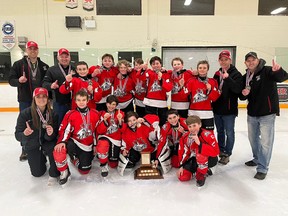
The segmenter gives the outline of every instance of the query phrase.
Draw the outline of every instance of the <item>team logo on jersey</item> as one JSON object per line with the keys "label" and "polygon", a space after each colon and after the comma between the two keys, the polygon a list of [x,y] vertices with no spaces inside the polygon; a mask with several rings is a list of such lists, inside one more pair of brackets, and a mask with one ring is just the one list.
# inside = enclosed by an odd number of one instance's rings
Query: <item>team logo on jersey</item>
{"label": "team logo on jersey", "polygon": [[175,94],[179,93],[180,89],[181,89],[179,84],[178,83],[174,83],[173,90],[172,88],[171,94]]}
{"label": "team logo on jersey", "polygon": [[207,100],[207,98],[208,98],[206,94],[203,93],[203,89],[198,89],[196,93],[193,98],[193,103],[201,102]]}
{"label": "team logo on jersey", "polygon": [[117,97],[123,97],[127,94],[126,93],[125,89],[122,89],[118,86],[116,90],[114,91],[114,95]]}
{"label": "team logo on jersey", "polygon": [[102,85],[101,86],[102,90],[105,91],[109,90],[111,88],[112,84],[110,80],[111,79],[105,79]]}
{"label": "team logo on jersey", "polygon": [[146,148],[147,148],[147,144],[145,142],[142,138],[137,138],[133,143],[133,149],[136,151],[140,152]]}
{"label": "team logo on jersey", "polygon": [[151,87],[151,92],[162,91],[162,88],[159,84],[158,80],[155,80]]}
{"label": "team logo on jersey", "polygon": [[92,135],[92,131],[89,129],[83,127],[77,132],[77,136],[79,140],[84,139]]}
{"label": "team logo on jersey", "polygon": [[146,92],[146,90],[142,85],[142,80],[141,82],[137,82],[135,88],[135,93],[139,95],[141,95],[141,94]]}
{"label": "team logo on jersey", "polygon": [[116,124],[114,119],[112,117],[110,120],[110,124],[107,130],[107,134],[110,134],[115,133],[118,129],[118,128],[117,124]]}

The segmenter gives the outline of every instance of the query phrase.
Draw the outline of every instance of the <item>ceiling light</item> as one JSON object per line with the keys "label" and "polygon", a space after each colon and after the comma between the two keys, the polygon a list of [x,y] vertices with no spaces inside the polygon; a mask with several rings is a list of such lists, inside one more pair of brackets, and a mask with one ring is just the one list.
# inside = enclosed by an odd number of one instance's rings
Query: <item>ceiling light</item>
{"label": "ceiling light", "polygon": [[275,15],[280,13],[286,10],[288,8],[286,7],[280,7],[274,10],[269,14],[274,15]]}
{"label": "ceiling light", "polygon": [[185,6],[189,6],[191,4],[192,0],[185,0],[184,4]]}

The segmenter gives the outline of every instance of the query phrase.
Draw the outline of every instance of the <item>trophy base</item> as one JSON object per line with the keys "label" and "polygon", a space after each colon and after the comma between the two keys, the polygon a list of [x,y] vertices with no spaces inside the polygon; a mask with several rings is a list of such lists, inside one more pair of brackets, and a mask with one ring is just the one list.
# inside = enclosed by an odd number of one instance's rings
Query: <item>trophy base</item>
{"label": "trophy base", "polygon": [[161,170],[157,169],[158,168],[153,168],[150,166],[143,166],[135,170],[134,177],[134,179],[163,179],[163,176]]}

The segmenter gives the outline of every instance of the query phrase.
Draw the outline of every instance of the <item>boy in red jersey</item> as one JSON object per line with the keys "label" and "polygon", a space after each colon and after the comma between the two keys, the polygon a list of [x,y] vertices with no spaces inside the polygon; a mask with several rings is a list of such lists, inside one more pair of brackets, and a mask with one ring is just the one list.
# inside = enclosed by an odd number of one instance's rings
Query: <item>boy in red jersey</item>
{"label": "boy in red jersey", "polygon": [[99,113],[95,109],[91,109],[87,106],[88,102],[88,94],[85,90],[81,90],[75,94],[75,99],[77,106],[76,110],[71,110],[66,113],[60,127],[58,140],[53,153],[57,168],[60,172],[59,184],[64,185],[68,179],[71,174],[68,167],[67,158],[67,153],[68,153],[72,162],[78,169],[81,174],[88,174],[91,168],[93,157],[93,145],[95,145],[95,132],[99,119]]}
{"label": "boy in red jersey", "polygon": [[133,81],[128,75],[128,68],[130,67],[130,63],[128,61],[124,60],[120,60],[117,65],[117,67],[120,73],[117,76],[114,81],[114,89],[113,96],[114,94],[117,98],[119,102],[117,108],[117,109],[121,109],[125,114],[129,111],[134,111],[133,100],[134,83]]}
{"label": "boy in red jersey", "polygon": [[111,94],[113,84],[116,77],[118,73],[118,69],[114,66],[114,57],[110,54],[104,54],[102,57],[102,65],[92,66],[89,69],[89,74],[91,74],[94,79],[98,82],[102,89],[102,96],[101,100],[97,103],[97,111],[106,110],[106,101],[107,97]]}
{"label": "boy in red jersey", "polygon": [[[162,68],[162,61],[160,57],[156,56],[155,56],[150,59],[150,64],[153,70],[149,69],[145,70],[146,78],[147,93],[146,95],[143,102],[145,105],[145,109],[147,114],[154,114],[159,116],[160,120],[160,126],[162,126],[166,121],[166,113],[168,109],[167,102],[167,97],[166,93],[167,93],[172,90],[173,86],[171,81],[170,80],[170,76],[167,72],[167,71]],[[140,72],[138,72],[137,74],[138,78],[140,76]]]}
{"label": "boy in red jersey", "polygon": [[165,148],[169,147],[170,151],[171,163],[172,167],[177,168],[180,166],[178,156],[178,151],[180,138],[181,138],[188,130],[185,120],[187,119],[180,117],[177,110],[171,109],[167,111],[167,122],[162,126],[161,131],[162,138],[157,148],[157,158],[159,157],[164,148]]}
{"label": "boy in red jersey", "polygon": [[108,163],[111,168],[117,168],[121,144],[121,131],[119,130],[124,120],[124,113],[120,110],[117,111],[116,108],[118,104],[118,98],[114,95],[107,96],[106,105],[107,106],[106,111],[100,111],[100,122],[97,128],[98,141],[96,147],[97,156],[99,160],[101,169],[101,176],[106,177],[109,171]]}
{"label": "boy in red jersey", "polygon": [[[61,85],[59,91],[63,94],[67,94],[71,92],[72,92],[73,99],[74,98],[76,94],[80,89],[84,89],[87,91],[89,98],[88,106],[91,110],[96,108],[96,102],[100,101],[102,97],[102,90],[99,85],[96,81],[87,77],[88,73],[88,66],[86,62],[82,61],[81,61],[76,64],[76,71],[78,75],[79,76],[73,77],[72,78],[72,73],[67,75],[66,77],[66,81]],[[75,100],[73,100],[72,103],[72,109],[76,109],[77,107]]]}
{"label": "boy in red jersey", "polygon": [[208,167],[212,167],[216,165],[218,161],[219,147],[217,142],[212,132],[201,128],[201,120],[198,116],[189,116],[186,120],[189,132],[183,135],[180,141],[178,153],[180,165],[180,168],[177,174],[180,181],[188,181],[192,178],[192,174],[196,172],[196,176],[197,186],[202,187],[205,183],[206,175],[208,171]]}
{"label": "boy in red jersey", "polygon": [[191,79],[187,85],[185,91],[190,94],[191,98],[190,104],[188,112],[188,116],[195,115],[199,116],[202,122],[202,128],[213,131],[214,129],[214,118],[212,108],[212,102],[216,101],[220,96],[221,93],[218,89],[218,85],[216,80],[212,78],[208,78],[207,76],[209,68],[209,63],[205,60],[198,62],[197,67],[198,75],[195,79]]}
{"label": "boy in red jersey", "polygon": [[183,62],[182,58],[177,57],[173,59],[172,60],[171,64],[173,68],[174,69],[167,72],[171,74],[171,81],[173,84],[173,88],[171,92],[171,108],[174,109],[178,110],[179,115],[184,118],[187,118],[188,115],[189,101],[188,95],[185,93],[185,89],[183,87],[189,82],[191,78],[195,78],[192,73],[192,71],[184,69]]}

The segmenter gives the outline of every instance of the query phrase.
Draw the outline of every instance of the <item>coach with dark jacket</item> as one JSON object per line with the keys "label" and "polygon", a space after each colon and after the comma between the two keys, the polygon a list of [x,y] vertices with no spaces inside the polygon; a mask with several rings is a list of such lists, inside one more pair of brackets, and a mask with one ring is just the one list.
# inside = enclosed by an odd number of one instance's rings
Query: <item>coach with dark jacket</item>
{"label": "coach with dark jacket", "polygon": [[242,76],[235,66],[231,64],[232,60],[231,53],[227,50],[223,50],[219,55],[218,61],[221,67],[215,74],[214,78],[217,82],[221,93],[220,97],[214,102],[212,103],[215,122],[216,127],[217,131],[217,135],[220,151],[220,158],[219,163],[226,165],[230,160],[235,141],[235,119],[238,115],[238,97],[241,92],[242,88]]}
{"label": "coach with dark jacket", "polygon": [[275,126],[275,116],[280,114],[277,87],[277,82],[282,82],[288,79],[288,74],[274,59],[272,62],[272,66],[265,66],[266,61],[258,58],[257,54],[254,52],[249,52],[245,57],[245,63],[247,68],[246,72],[243,76],[243,88],[241,98],[243,100],[248,99],[247,112],[248,136],[253,155],[253,159],[245,163],[248,166],[256,166],[257,174],[253,177],[260,180],[264,180],[267,174],[271,157],[274,140]]}

